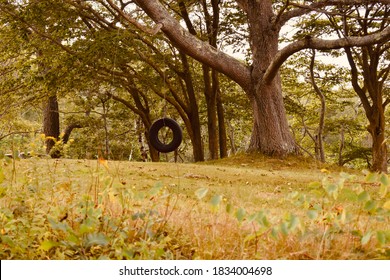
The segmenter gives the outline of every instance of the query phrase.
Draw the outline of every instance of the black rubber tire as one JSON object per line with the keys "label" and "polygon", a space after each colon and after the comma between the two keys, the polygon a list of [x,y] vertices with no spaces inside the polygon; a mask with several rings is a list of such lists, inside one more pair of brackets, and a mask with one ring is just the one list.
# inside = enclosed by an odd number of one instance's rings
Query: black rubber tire
{"label": "black rubber tire", "polygon": [[[149,132],[149,136],[150,144],[158,151],[164,153],[168,153],[176,150],[180,145],[182,141],[182,132],[181,128],[175,120],[168,118],[161,118],[154,122],[151,126]],[[161,142],[158,136],[159,130],[164,127],[168,127],[172,130],[173,138],[171,142],[167,144]]]}

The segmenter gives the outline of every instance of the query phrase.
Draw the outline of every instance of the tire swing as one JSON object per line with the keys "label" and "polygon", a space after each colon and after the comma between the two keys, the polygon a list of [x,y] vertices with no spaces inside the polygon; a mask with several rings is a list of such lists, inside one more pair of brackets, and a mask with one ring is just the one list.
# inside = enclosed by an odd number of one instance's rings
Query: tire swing
{"label": "tire swing", "polygon": [[[182,130],[176,121],[170,118],[164,117],[157,120],[151,125],[149,132],[149,136],[150,144],[158,151],[162,153],[167,153],[175,151],[180,145],[182,141]],[[165,127],[168,127],[172,131],[173,137],[172,135],[172,139],[169,143],[165,143],[159,139],[159,134],[160,130]]]}

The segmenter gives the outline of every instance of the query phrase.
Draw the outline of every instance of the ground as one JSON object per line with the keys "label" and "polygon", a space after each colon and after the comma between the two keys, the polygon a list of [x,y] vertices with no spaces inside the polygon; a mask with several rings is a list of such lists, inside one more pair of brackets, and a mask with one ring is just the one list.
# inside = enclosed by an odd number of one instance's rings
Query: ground
{"label": "ground", "polygon": [[334,166],[326,165],[301,157],[295,157],[279,160],[256,155],[242,154],[231,158],[203,163],[148,163],[99,160],[41,159],[35,158],[20,160],[2,159],[0,173],[0,220],[2,259],[224,259],[339,259],[390,258],[390,230],[389,225],[390,209],[387,175],[344,169]]}

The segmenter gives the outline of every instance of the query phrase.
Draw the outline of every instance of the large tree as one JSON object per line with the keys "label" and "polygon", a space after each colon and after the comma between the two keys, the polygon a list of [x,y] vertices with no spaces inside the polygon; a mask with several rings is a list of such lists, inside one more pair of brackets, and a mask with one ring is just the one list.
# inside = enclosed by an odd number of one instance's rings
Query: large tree
{"label": "large tree", "polygon": [[[279,40],[281,28],[291,20],[313,13],[327,15],[329,7],[336,7],[340,8],[363,3],[372,2],[390,3],[390,1],[300,1],[278,1],[262,0],[258,1],[246,0],[236,0],[238,6],[246,16],[248,25],[249,41],[251,52],[251,65],[247,65],[196,37],[182,27],[180,23],[164,6],[161,0],[136,0],[137,5],[142,8],[172,42],[179,48],[196,59],[223,73],[238,83],[245,91],[252,104],[254,120],[252,136],[249,149],[259,151],[268,155],[283,156],[297,152],[297,147],[288,127],[282,96],[279,68],[288,57],[294,53],[307,48],[324,50],[346,48],[354,46],[365,46],[377,43],[387,42],[390,37],[390,27],[387,26],[380,31],[375,30],[355,36],[329,40],[315,37],[308,34],[305,38],[294,41],[279,50]],[[142,25],[128,14],[127,19],[135,25]],[[115,5],[113,1],[106,1],[111,5]]]}

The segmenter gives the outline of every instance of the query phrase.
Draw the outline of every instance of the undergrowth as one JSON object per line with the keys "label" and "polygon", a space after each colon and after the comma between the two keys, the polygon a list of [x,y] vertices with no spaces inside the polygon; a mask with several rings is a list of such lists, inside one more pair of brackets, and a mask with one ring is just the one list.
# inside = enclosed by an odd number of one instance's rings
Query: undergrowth
{"label": "undergrowth", "polygon": [[[385,174],[367,173],[363,178],[345,173],[335,176],[325,175],[322,181],[310,183],[305,190],[294,190],[284,193],[280,202],[286,206],[282,211],[276,212],[260,205],[256,211],[246,209],[245,205],[238,205],[223,193],[216,193],[208,187],[198,187],[187,193],[178,192],[174,185],[167,185],[159,182],[139,188],[133,185],[104,160],[97,161],[95,167],[76,166],[71,168],[59,161],[30,159],[32,164],[27,168],[18,167],[14,160],[2,159],[0,167],[0,228],[1,234],[0,259],[301,259],[390,259],[390,212],[389,177]],[[47,167],[42,168],[43,161]]]}

